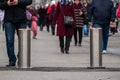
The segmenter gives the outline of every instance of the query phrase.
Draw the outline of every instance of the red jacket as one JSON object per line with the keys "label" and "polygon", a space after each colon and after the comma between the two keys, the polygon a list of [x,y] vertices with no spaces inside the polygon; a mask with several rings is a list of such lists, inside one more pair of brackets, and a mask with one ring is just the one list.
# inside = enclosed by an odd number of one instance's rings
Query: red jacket
{"label": "red jacket", "polygon": [[[52,12],[52,8],[54,8],[56,11],[56,5],[50,5],[47,10],[47,14],[49,17],[48,16],[49,20],[53,20],[50,18],[50,16]],[[54,15],[54,14],[53,13],[53,15]]]}
{"label": "red jacket", "polygon": [[[57,36],[72,36],[73,34],[73,27],[67,28],[64,26],[63,21],[63,16],[60,9],[60,3],[58,2],[55,14],[53,20],[52,24],[55,25],[57,22]],[[73,16],[73,17],[75,21],[75,17],[73,4],[70,5],[72,6],[69,6],[61,5],[63,11],[65,15],[69,16]]]}

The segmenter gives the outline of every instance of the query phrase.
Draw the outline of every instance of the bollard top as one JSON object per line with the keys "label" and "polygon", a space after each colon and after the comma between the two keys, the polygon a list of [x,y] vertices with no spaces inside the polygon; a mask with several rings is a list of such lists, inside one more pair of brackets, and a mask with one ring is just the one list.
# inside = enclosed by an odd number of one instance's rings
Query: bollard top
{"label": "bollard top", "polygon": [[29,28],[21,29],[23,28],[17,30],[32,30]]}
{"label": "bollard top", "polygon": [[103,29],[101,28],[97,28],[91,27],[90,29],[94,30],[96,29],[100,30],[98,29]]}

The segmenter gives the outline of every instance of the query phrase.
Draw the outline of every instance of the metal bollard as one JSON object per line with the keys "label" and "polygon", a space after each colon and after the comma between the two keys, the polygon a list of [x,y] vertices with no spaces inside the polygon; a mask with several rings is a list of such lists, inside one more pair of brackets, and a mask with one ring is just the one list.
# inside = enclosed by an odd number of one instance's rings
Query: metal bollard
{"label": "metal bollard", "polygon": [[18,32],[18,42],[19,40],[18,45],[18,57],[17,55],[18,59],[18,68],[30,68],[31,66],[31,30],[29,29],[19,29]]}
{"label": "metal bollard", "polygon": [[102,29],[100,28],[90,28],[90,68],[103,68],[102,65]]}
{"label": "metal bollard", "polygon": [[0,30],[3,31],[3,26],[1,22],[0,25]]}

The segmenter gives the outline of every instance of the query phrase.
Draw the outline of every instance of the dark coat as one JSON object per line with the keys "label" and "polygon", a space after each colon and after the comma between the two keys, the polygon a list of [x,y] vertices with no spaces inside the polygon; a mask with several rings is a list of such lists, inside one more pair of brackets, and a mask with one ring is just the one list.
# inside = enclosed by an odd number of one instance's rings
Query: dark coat
{"label": "dark coat", "polygon": [[44,8],[40,8],[38,9],[38,13],[39,15],[41,20],[45,20],[44,19],[46,15],[46,9]]}
{"label": "dark coat", "polygon": [[92,0],[91,6],[90,7],[88,11],[88,21],[91,22],[92,17],[93,19],[93,24],[108,24],[111,22],[109,21],[114,21],[115,17],[115,13],[114,6],[112,0]]}
{"label": "dark coat", "polygon": [[[73,34],[73,27],[67,28],[64,26],[63,21],[63,16],[60,9],[60,3],[58,2],[55,14],[53,20],[52,24],[53,23],[54,26],[57,22],[57,36],[72,36]],[[62,5],[61,6],[63,11],[65,15],[70,16],[72,16],[74,19],[75,21],[75,17],[73,4],[72,4],[68,6]]]}
{"label": "dark coat", "polygon": [[0,0],[0,9],[5,10],[5,14],[4,21],[6,22],[10,21],[9,22],[17,23],[15,22],[26,22],[26,6],[31,4],[32,2],[32,0],[19,0],[18,5],[14,6],[8,6],[7,4],[7,0]]}

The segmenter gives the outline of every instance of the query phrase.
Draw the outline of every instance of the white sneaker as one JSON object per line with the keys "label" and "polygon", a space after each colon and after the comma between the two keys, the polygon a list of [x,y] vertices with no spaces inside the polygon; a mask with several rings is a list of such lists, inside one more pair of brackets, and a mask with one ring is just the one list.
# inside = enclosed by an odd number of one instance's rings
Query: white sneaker
{"label": "white sneaker", "polygon": [[102,53],[105,54],[108,52],[105,50],[103,50]]}

